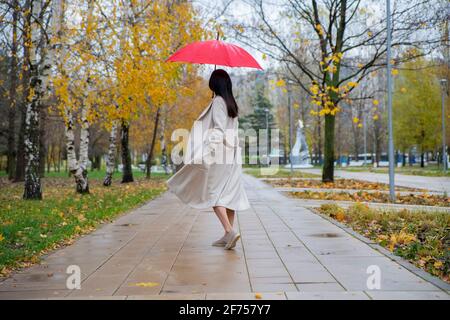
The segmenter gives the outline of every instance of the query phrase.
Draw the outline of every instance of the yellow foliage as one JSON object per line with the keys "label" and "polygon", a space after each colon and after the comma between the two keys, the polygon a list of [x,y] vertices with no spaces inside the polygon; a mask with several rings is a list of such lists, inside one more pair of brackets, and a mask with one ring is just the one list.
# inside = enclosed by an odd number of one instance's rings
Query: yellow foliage
{"label": "yellow foliage", "polygon": [[394,250],[396,246],[404,244],[408,244],[414,241],[416,241],[416,236],[412,234],[410,234],[403,230],[402,229],[399,233],[395,233],[391,234],[388,247],[390,251]]}

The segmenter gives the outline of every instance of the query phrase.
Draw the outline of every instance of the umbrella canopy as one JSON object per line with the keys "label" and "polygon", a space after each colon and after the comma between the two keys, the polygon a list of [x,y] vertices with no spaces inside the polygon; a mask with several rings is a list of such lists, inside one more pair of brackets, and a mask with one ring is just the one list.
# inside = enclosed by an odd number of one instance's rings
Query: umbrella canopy
{"label": "umbrella canopy", "polygon": [[263,69],[258,63],[247,51],[236,45],[217,40],[210,40],[206,41],[200,41],[189,44],[176,52],[165,61],[177,62],[181,62],[218,65],[232,67],[245,67]]}

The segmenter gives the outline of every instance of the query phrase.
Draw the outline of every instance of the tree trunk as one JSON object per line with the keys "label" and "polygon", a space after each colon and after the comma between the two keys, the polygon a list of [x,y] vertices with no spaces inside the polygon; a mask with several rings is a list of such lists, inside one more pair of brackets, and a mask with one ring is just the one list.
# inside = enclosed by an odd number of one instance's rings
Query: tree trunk
{"label": "tree trunk", "polygon": [[112,126],[109,139],[109,143],[108,156],[106,162],[106,175],[104,180],[103,183],[104,186],[110,186],[112,182],[112,177],[114,172],[115,164],[115,158],[117,146],[116,143],[117,129],[118,125],[117,121],[114,121],[112,125]]}
{"label": "tree trunk", "polygon": [[89,189],[88,182],[83,173],[83,169],[77,160],[76,156],[75,147],[74,121],[73,115],[70,109],[66,107],[66,120],[67,122],[65,128],[66,141],[67,157],[67,162],[68,168],[70,172],[74,176],[76,184],[76,189],[78,193],[84,194],[89,193]]}
{"label": "tree trunk", "polygon": [[317,149],[318,153],[317,154],[317,163],[319,166],[322,162],[322,129],[321,127],[322,123],[322,119],[319,115],[318,118],[318,136]]}
{"label": "tree trunk", "polygon": [[[166,175],[169,174],[169,166],[167,154],[167,148],[165,138],[165,133],[166,117],[164,116],[161,121],[160,134],[161,157],[161,164],[163,168]],[[286,151],[285,154],[286,156]]]}
{"label": "tree trunk", "polygon": [[131,156],[129,148],[129,125],[126,121],[122,120],[121,127],[121,142],[122,164],[123,168],[122,177],[122,183],[134,182],[132,170]]}
{"label": "tree trunk", "polygon": [[46,119],[46,110],[45,105],[41,105],[40,116],[39,125],[40,123],[39,132],[39,152],[40,156],[39,169],[39,173],[41,178],[45,176],[45,165],[47,154],[47,150],[45,141],[46,139],[46,131],[45,127]]}
{"label": "tree trunk", "polygon": [[154,123],[154,127],[151,144],[147,159],[146,166],[146,179],[150,179],[151,174],[151,170],[154,148],[156,140],[159,119],[160,113],[160,108],[158,107],[155,117]]}
{"label": "tree trunk", "polygon": [[421,168],[424,168],[425,166],[425,156],[423,152],[421,154]]}
{"label": "tree trunk", "polygon": [[30,49],[29,45],[31,34],[31,17],[30,13],[31,7],[31,0],[28,0],[25,5],[24,9],[23,30],[23,56],[24,66],[22,69],[22,95],[19,109],[20,113],[20,125],[17,146],[17,153],[15,174],[14,181],[17,182],[22,182],[25,178],[25,140],[26,118],[27,105],[30,94],[30,79],[31,77],[29,65],[30,57]]}
{"label": "tree trunk", "polygon": [[87,171],[89,159],[88,157],[89,143],[89,127],[90,125],[87,117],[89,109],[89,106],[85,104],[82,108],[81,122],[80,142],[80,146],[79,165],[82,171],[82,174],[86,184],[86,189],[82,188],[81,189],[82,185],[77,184],[77,191],[80,193],[89,193],[88,182],[88,176],[87,178],[88,170]]}
{"label": "tree trunk", "polygon": [[13,7],[12,36],[11,53],[10,76],[9,99],[10,100],[8,114],[8,119],[9,123],[8,128],[8,134],[7,143],[8,147],[7,154],[7,167],[8,177],[10,180],[14,179],[15,173],[15,160],[16,156],[15,133],[15,126],[17,102],[16,96],[17,86],[17,50],[18,46],[17,35],[17,27],[19,12],[19,6],[17,0],[13,0],[12,3]]}
{"label": "tree trunk", "polygon": [[31,95],[27,104],[25,128],[25,153],[26,165],[25,170],[24,199],[42,199],[42,191],[41,182],[39,174],[39,123],[40,117],[39,113],[41,105],[42,91],[42,80],[40,75],[37,55],[36,53],[39,42],[41,25],[38,20],[41,13],[41,1],[36,1],[32,3],[32,10],[33,20],[31,28],[30,56],[29,65],[32,76],[30,80]]}
{"label": "tree trunk", "polygon": [[334,163],[335,159],[334,152],[334,138],[335,134],[334,130],[335,126],[335,116],[329,115],[325,115],[325,128],[324,151],[324,161],[322,177],[322,182],[334,182]]}

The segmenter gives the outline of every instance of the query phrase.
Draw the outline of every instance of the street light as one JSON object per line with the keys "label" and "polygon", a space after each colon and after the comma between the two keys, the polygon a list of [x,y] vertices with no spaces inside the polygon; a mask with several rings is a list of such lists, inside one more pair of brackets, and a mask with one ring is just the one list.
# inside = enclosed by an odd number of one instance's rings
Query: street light
{"label": "street light", "polygon": [[270,158],[269,147],[270,149],[269,140],[269,111],[271,111],[267,108],[265,108],[264,111],[265,111],[266,119],[266,141],[267,165],[270,165]]}
{"label": "street light", "polygon": [[392,34],[391,15],[391,5],[390,0],[386,0],[387,30],[387,91],[388,123],[389,139],[388,146],[389,168],[389,188],[390,200],[395,203],[395,190],[394,153],[393,131],[392,108],[392,79],[391,56],[391,44],[392,40],[391,38]]}
{"label": "street light", "polygon": [[368,114],[364,113],[363,120],[363,129],[364,149],[364,166],[366,166],[367,162],[367,125],[366,127],[367,119],[367,115]]}
{"label": "street light", "polygon": [[442,79],[440,80],[442,95],[442,151],[443,167],[444,173],[447,173],[448,165],[447,161],[446,140],[446,127],[445,118],[446,114],[445,105],[445,100],[448,82],[447,79]]}
{"label": "street light", "polygon": [[293,114],[291,96],[291,84],[293,84],[293,81],[289,80],[287,81],[288,99],[288,108],[289,114],[288,112],[289,120],[289,154],[290,168],[291,176],[293,173],[292,150],[293,146]]}

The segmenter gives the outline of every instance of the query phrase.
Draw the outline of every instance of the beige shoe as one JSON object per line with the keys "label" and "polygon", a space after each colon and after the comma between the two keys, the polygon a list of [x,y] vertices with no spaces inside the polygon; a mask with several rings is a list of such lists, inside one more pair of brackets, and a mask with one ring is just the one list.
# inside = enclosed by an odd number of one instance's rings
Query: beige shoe
{"label": "beige shoe", "polygon": [[213,245],[211,246],[220,247],[225,247],[227,243],[227,241],[225,239],[226,236],[224,235],[223,237],[218,240],[217,240],[211,244]]}
{"label": "beige shoe", "polygon": [[225,236],[225,239],[227,242],[225,246],[225,249],[228,250],[233,249],[236,245],[236,244],[240,237],[240,234],[232,230]]}

